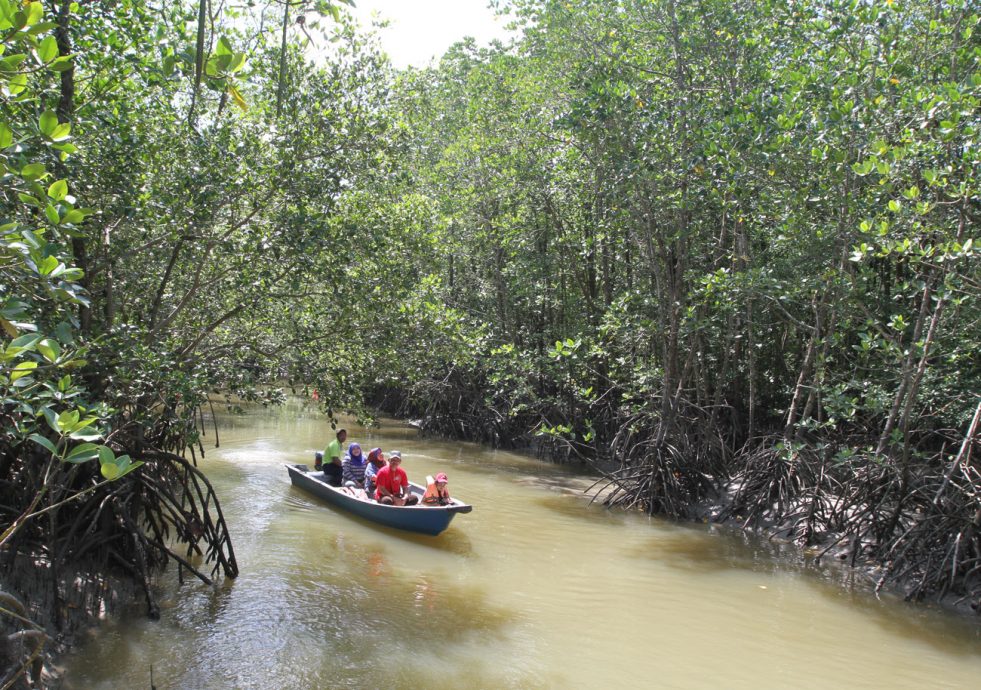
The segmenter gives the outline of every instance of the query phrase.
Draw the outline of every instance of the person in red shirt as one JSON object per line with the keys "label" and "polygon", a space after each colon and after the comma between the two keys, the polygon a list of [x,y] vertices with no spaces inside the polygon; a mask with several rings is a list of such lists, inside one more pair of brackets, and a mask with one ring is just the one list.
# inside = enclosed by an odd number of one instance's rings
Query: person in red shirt
{"label": "person in red shirt", "polygon": [[388,505],[403,506],[415,505],[419,498],[409,491],[409,483],[406,473],[401,467],[401,452],[392,450],[387,465],[379,470],[375,479],[376,486],[375,499],[380,503]]}

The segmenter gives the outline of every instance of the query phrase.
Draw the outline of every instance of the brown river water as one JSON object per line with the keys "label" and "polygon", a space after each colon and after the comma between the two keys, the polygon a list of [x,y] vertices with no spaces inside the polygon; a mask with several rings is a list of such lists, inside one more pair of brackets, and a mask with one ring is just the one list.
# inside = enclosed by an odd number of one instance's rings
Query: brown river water
{"label": "brown river water", "polygon": [[322,413],[296,402],[279,408],[219,416],[220,448],[209,425],[202,466],[219,492],[242,575],[211,589],[190,576],[180,585],[172,568],[160,579],[161,620],[145,620],[141,606],[87,634],[64,664],[66,689],[151,688],[151,674],[156,689],[499,688],[981,688],[981,622],[884,596],[878,598],[834,568],[807,566],[794,549],[779,550],[763,540],[719,526],[682,524],[590,506],[585,491],[594,481],[587,473],[472,444],[424,439],[404,423],[389,421],[370,431],[349,423],[349,440],[402,452],[410,480],[445,470],[452,495],[475,505],[473,513],[457,516],[448,531],[436,538],[410,535],[356,519],[291,486],[283,463],[309,462],[331,433]]}

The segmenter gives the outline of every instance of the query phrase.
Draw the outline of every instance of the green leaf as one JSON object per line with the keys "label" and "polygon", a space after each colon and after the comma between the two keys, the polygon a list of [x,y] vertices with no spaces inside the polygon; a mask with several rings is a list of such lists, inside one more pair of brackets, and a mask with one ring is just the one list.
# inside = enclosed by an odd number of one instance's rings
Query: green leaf
{"label": "green leaf", "polygon": [[9,0],[0,0],[0,21],[1,21],[9,25],[2,28],[8,28],[14,22],[14,7]]}
{"label": "green leaf", "polygon": [[111,463],[102,464],[100,468],[100,472],[106,479],[111,481],[118,479],[136,469],[144,464],[142,461],[132,462],[128,455],[118,456],[115,462]]}
{"label": "green leaf", "polygon": [[36,433],[29,435],[28,439],[37,443],[53,454],[58,454],[55,445],[48,439]]}
{"label": "green leaf", "polygon": [[67,212],[62,220],[63,223],[78,224],[82,222],[85,218],[85,214],[78,209],[72,209]]}
{"label": "green leaf", "polygon": [[39,118],[39,127],[41,132],[45,135],[50,137],[50,136],[59,123],[57,115],[52,110],[45,110]]}
{"label": "green leaf", "polygon": [[100,472],[104,478],[111,481],[119,478],[123,472],[117,464],[109,462],[111,463],[102,463],[100,467]]}
{"label": "green leaf", "polygon": [[53,29],[57,28],[57,22],[47,21],[45,22],[40,22],[30,27],[27,31],[28,34],[32,36],[37,36]]}
{"label": "green leaf", "polygon": [[0,122],[0,149],[7,148],[13,143],[13,133],[9,126],[5,123]]}
{"label": "green leaf", "polygon": [[29,181],[39,179],[47,175],[45,166],[41,163],[30,163],[23,168],[20,173],[23,178]]}
{"label": "green leaf", "polygon": [[27,74],[19,73],[10,78],[7,85],[7,88],[11,95],[17,95],[24,91],[28,83]]}
{"label": "green leaf", "polygon": [[71,56],[60,56],[48,65],[48,68],[57,72],[64,72],[70,70],[74,67]]}
{"label": "green leaf", "polygon": [[21,53],[17,53],[0,59],[0,72],[7,72],[12,73],[17,71],[22,63],[27,59],[27,55]]}
{"label": "green leaf", "polygon": [[63,141],[70,136],[71,128],[71,123],[59,123],[54,129],[49,136],[50,140],[58,142]]}
{"label": "green leaf", "polygon": [[59,53],[58,49],[57,42],[54,36],[49,36],[43,39],[38,47],[38,56],[44,64],[52,61],[57,58]]}
{"label": "green leaf", "polygon": [[45,215],[49,221],[54,225],[58,225],[61,221],[57,209],[53,205],[47,204],[44,210]]}
{"label": "green leaf", "polygon": [[30,374],[37,368],[38,363],[33,361],[26,362],[22,362],[16,365],[10,375],[10,379],[12,382]]}
{"label": "green leaf", "polygon": [[901,211],[901,205],[899,201],[895,200],[890,200],[888,203],[889,210],[895,213]]}
{"label": "green leaf", "polygon": [[66,180],[58,180],[50,185],[47,191],[47,195],[56,201],[63,201],[68,193],[68,186]]}
{"label": "green leaf", "polygon": [[244,53],[236,53],[231,60],[226,70],[227,72],[232,73],[238,72],[240,70],[245,66],[246,56]]}
{"label": "green leaf", "polygon": [[36,349],[50,362],[53,363],[57,360],[61,353],[60,346],[54,339],[46,338],[39,342]]}
{"label": "green leaf", "polygon": [[43,18],[44,12],[43,3],[35,1],[28,5],[26,13],[26,25],[30,26],[39,23]]}
{"label": "green leaf", "polygon": [[86,462],[99,456],[98,446],[92,443],[83,443],[73,449],[64,459],[67,462],[75,464]]}
{"label": "green leaf", "polygon": [[14,339],[10,344],[10,346],[22,348],[26,350],[33,350],[35,346],[44,336],[37,334],[27,334]]}
{"label": "green leaf", "polygon": [[215,55],[220,56],[226,55],[229,56],[235,54],[230,43],[223,35],[219,40],[215,50]]}
{"label": "green leaf", "polygon": [[49,407],[45,406],[41,408],[41,412],[51,429],[60,435],[62,432],[58,422],[58,418],[54,411]]}
{"label": "green leaf", "polygon": [[874,166],[874,164],[871,160],[867,160],[862,163],[857,162],[852,165],[852,169],[856,174],[860,176],[864,176],[870,173]]}
{"label": "green leaf", "polygon": [[76,410],[66,410],[57,416],[57,430],[61,433],[73,430],[78,423],[80,413]]}

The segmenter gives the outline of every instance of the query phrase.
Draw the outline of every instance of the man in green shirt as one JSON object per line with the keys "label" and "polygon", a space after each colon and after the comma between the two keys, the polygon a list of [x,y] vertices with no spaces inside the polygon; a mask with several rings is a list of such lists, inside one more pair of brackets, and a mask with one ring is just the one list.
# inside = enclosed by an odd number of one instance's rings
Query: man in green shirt
{"label": "man in green shirt", "polygon": [[333,486],[341,486],[342,470],[341,458],[343,454],[342,445],[346,439],[347,433],[345,429],[339,429],[336,433],[336,438],[328,444],[323,454],[323,461],[322,468],[324,475],[324,480]]}

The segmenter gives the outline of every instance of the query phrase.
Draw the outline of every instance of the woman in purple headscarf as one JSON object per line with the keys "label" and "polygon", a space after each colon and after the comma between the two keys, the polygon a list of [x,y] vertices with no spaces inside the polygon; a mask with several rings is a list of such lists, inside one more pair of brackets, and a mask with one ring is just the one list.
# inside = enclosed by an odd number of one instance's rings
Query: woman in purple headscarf
{"label": "woman in purple headscarf", "polygon": [[345,487],[356,488],[362,488],[364,484],[365,472],[367,461],[358,443],[351,443],[348,448],[345,456],[342,461],[342,482]]}

